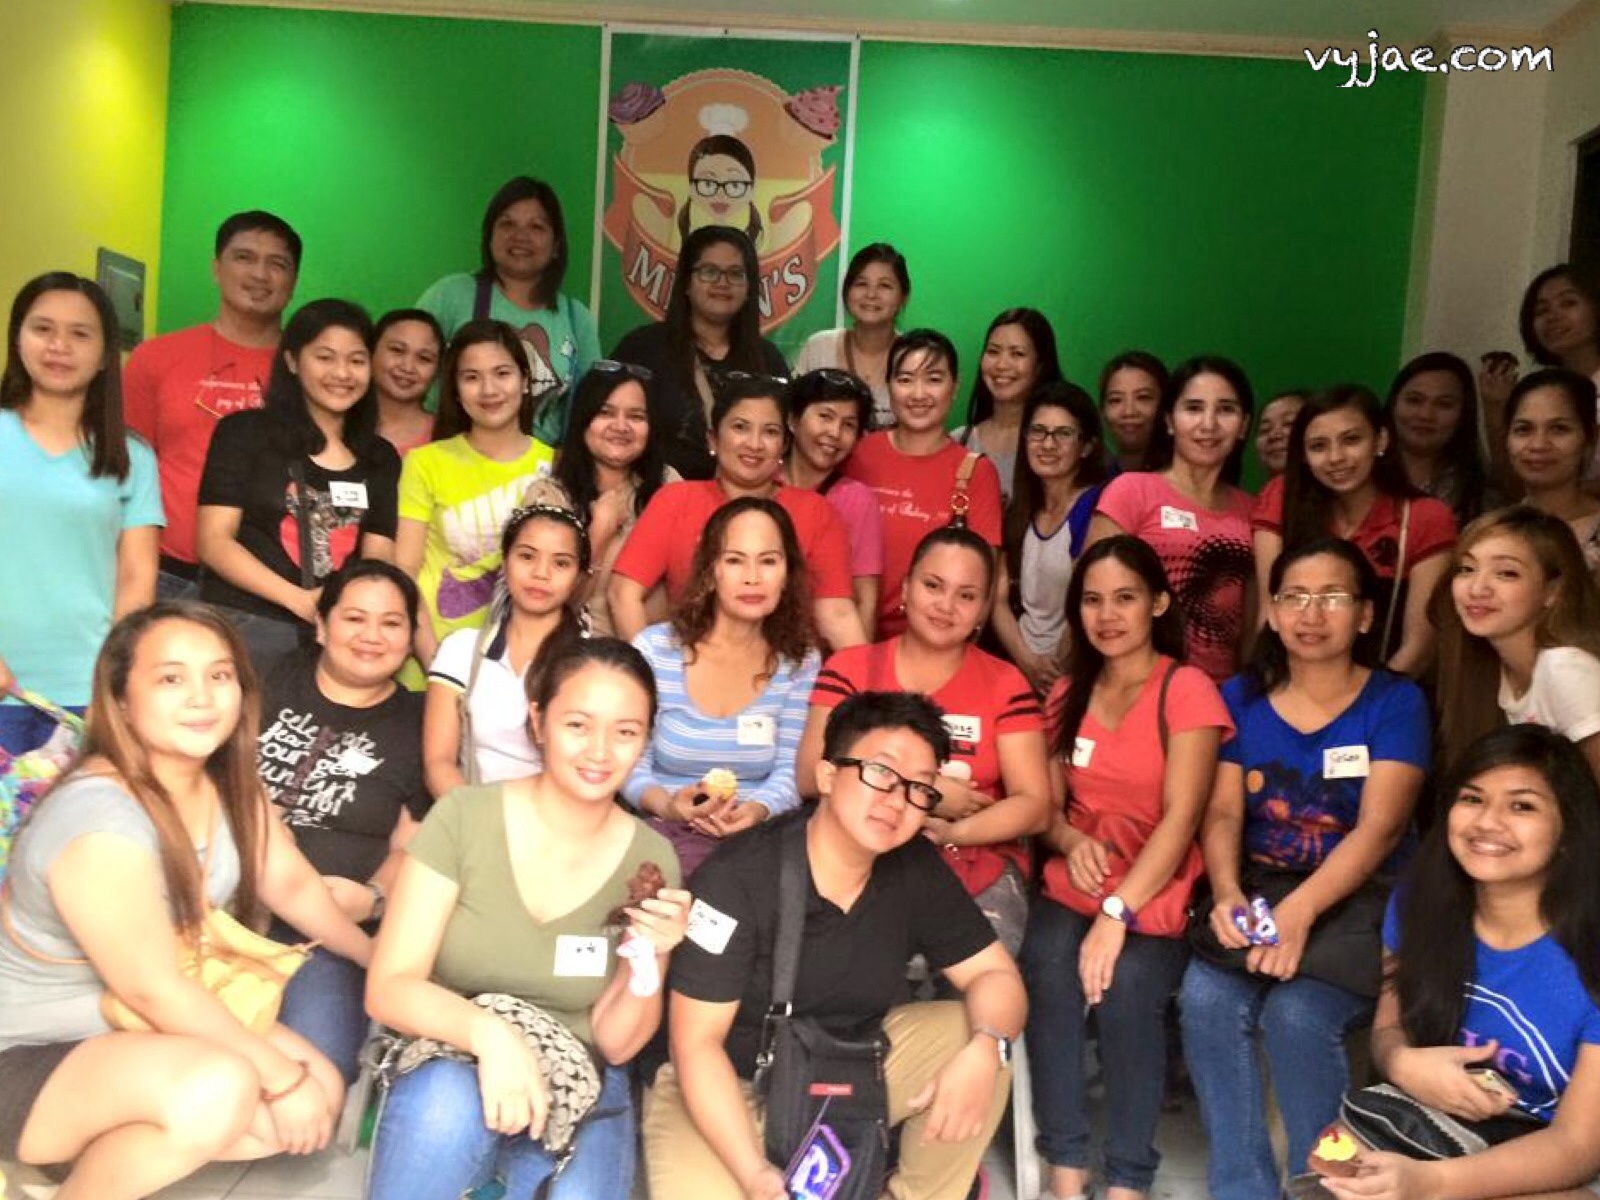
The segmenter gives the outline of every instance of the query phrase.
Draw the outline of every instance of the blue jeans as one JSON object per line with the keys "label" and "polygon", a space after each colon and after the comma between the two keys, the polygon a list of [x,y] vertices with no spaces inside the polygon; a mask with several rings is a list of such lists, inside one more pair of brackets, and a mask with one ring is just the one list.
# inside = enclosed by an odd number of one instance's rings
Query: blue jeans
{"label": "blue jeans", "polygon": [[[1181,980],[1188,951],[1185,940],[1128,934],[1115,966],[1112,985],[1095,1011],[1106,1097],[1105,1183],[1146,1193],[1151,1186],[1161,1158],[1153,1143],[1162,1105],[1167,1053],[1163,1019],[1167,1002]],[[1084,1056],[1088,1016],[1079,971],[1079,950],[1094,921],[1050,900],[1040,899],[1034,906],[1023,947],[1022,966],[1030,1001],[1027,1034],[1039,1152],[1052,1166],[1089,1169],[1091,1127]]]}
{"label": "blue jeans", "polygon": [[1197,958],[1190,963],[1180,991],[1181,1024],[1186,1061],[1201,1104],[1203,1122],[1210,1147],[1208,1178],[1212,1200],[1279,1200],[1282,1182],[1268,1134],[1263,1078],[1257,1048],[1258,1030],[1289,1139],[1289,1174],[1301,1173],[1321,1131],[1338,1116],[1340,1102],[1350,1083],[1345,1037],[1371,1019],[1374,1002],[1331,984],[1301,976],[1284,982],[1219,967]]}
{"label": "blue jeans", "polygon": [[199,601],[200,596],[199,585],[195,581],[170,571],[163,569],[158,573],[157,588],[157,597],[158,601],[179,600]]}
{"label": "blue jeans", "polygon": [[[355,1082],[359,1069],[359,1056],[370,1025],[364,1008],[365,970],[357,964],[318,946],[287,986],[280,1015],[281,1023],[307,1039],[337,1067],[348,1084]],[[281,942],[294,945],[304,940],[294,929],[275,921],[269,935]]]}
{"label": "blue jeans", "polygon": [[[396,1080],[382,1109],[373,1144],[367,1200],[454,1200],[496,1178],[505,1184],[507,1197],[530,1197],[555,1168],[554,1160],[541,1144],[524,1135],[504,1136],[485,1128],[476,1064],[436,1058]],[[606,1067],[602,1091],[595,1112],[612,1114],[591,1119],[581,1127],[573,1156],[552,1189],[549,1200],[623,1200],[631,1194],[636,1158],[636,1124],[627,1067]]]}
{"label": "blue jeans", "polygon": [[[0,748],[12,755],[24,754],[45,744],[56,730],[58,724],[54,718],[26,703],[0,704]],[[86,706],[62,706],[81,717],[86,710]]]}

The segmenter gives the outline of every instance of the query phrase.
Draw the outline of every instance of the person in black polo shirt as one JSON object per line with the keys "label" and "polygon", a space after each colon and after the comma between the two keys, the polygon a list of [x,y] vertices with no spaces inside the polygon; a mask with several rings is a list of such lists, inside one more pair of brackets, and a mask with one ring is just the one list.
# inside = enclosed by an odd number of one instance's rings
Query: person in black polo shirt
{"label": "person in black polo shirt", "polygon": [[[770,996],[783,830],[793,821],[806,821],[810,882],[794,1010],[846,1035],[880,1022],[892,1046],[886,1062],[891,1122],[901,1126],[899,1164],[886,1193],[897,1200],[963,1200],[1008,1096],[1010,1045],[1025,1023],[1027,999],[1017,968],[960,882],[921,833],[926,809],[938,803],[933,784],[951,749],[939,709],[923,696],[866,691],[840,703],[828,720],[816,782],[822,799],[814,811],[787,814],[719,847],[699,870],[688,936],[673,958],[669,1028],[672,1062],[661,1069],[645,1105],[644,1136],[652,1196],[659,1200],[787,1200],[781,1168],[767,1160],[753,1114],[751,1079]],[[919,952],[964,995],[961,1001],[911,1003],[905,965]]]}

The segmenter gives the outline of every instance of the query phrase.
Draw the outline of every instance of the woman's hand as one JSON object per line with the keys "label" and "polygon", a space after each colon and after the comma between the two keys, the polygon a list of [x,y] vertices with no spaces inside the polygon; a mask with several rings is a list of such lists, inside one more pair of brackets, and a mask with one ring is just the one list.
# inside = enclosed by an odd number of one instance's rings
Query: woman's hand
{"label": "woman's hand", "polygon": [[639,905],[624,909],[631,919],[630,929],[634,934],[649,942],[657,954],[668,954],[680,944],[686,933],[692,896],[689,891],[682,889],[662,888],[654,897],[643,900]]}
{"label": "woman's hand", "polygon": [[705,790],[699,783],[684,786],[669,794],[660,814],[662,819],[678,823],[693,824],[696,817],[709,815],[719,810],[724,804],[732,802],[707,797]]}
{"label": "woman's hand", "polygon": [[1519,378],[1519,369],[1516,360],[1495,359],[1483,365],[1478,373],[1477,380],[1480,402],[1484,408],[1497,414],[1502,412]]}
{"label": "woman's hand", "polygon": [[1066,857],[1069,876],[1075,887],[1089,895],[1100,896],[1110,869],[1110,852],[1106,846],[1092,837],[1086,836],[1078,840]]}
{"label": "woman's hand", "polygon": [[549,1093],[537,1058],[514,1027],[497,1015],[484,1010],[473,1029],[471,1051],[478,1060],[477,1070],[486,1128],[501,1134],[512,1135],[526,1130],[530,1138],[537,1140],[543,1133],[549,1109]]}
{"label": "woman's hand", "polygon": [[1298,901],[1293,892],[1273,907],[1272,911],[1278,937],[1277,945],[1260,945],[1251,948],[1246,961],[1247,970],[1286,982],[1296,975],[1316,917],[1308,907]]}
{"label": "woman's hand", "polygon": [[297,1155],[316,1153],[326,1147],[332,1135],[333,1121],[327,1098],[313,1076],[308,1071],[300,1083],[274,1100],[263,1100],[270,1116],[282,1152]]}
{"label": "woman's hand", "polygon": [[1480,1046],[1403,1047],[1395,1051],[1388,1065],[1390,1077],[1394,1084],[1419,1101],[1462,1119],[1478,1121],[1502,1114],[1514,1105],[1514,1097],[1501,1090],[1486,1088],[1466,1072],[1473,1068],[1492,1067],[1500,1046],[1492,1040]]}
{"label": "woman's hand", "polygon": [[1364,1150],[1355,1158],[1356,1174],[1348,1177],[1321,1176],[1321,1184],[1340,1200],[1436,1200],[1438,1193],[1433,1185],[1436,1174],[1433,1164],[1412,1159],[1393,1153]]}
{"label": "woman's hand", "polygon": [[751,1179],[743,1183],[742,1188],[746,1200],[789,1200],[789,1192],[782,1173],[778,1168],[769,1163],[763,1165]]}
{"label": "woman's hand", "polygon": [[947,773],[940,773],[935,784],[942,797],[933,814],[948,821],[956,821],[983,810],[995,801],[993,797],[972,787],[970,781]]}
{"label": "woman's hand", "polygon": [[1098,1005],[1113,982],[1115,967],[1126,940],[1127,926],[1103,914],[1095,918],[1088,934],[1080,946],[1080,979],[1086,1001],[1091,1005]]}
{"label": "woman's hand", "polygon": [[371,919],[376,902],[376,895],[370,886],[341,876],[324,875],[322,879],[335,902],[350,920],[359,924]]}
{"label": "woman's hand", "polygon": [[724,838],[753,827],[770,817],[770,811],[764,803],[757,801],[742,801],[733,800],[726,802],[714,811],[693,819],[689,824],[698,831],[711,837]]}
{"label": "woman's hand", "polygon": [[295,602],[290,608],[299,618],[309,624],[315,624],[318,614],[317,609],[322,589],[320,587],[313,589],[300,589]]}
{"label": "woman's hand", "polygon": [[1233,915],[1236,910],[1249,911],[1247,899],[1241,891],[1215,893],[1210,918],[1212,932],[1222,946],[1231,949],[1248,949],[1250,945],[1249,937],[1234,924]]}

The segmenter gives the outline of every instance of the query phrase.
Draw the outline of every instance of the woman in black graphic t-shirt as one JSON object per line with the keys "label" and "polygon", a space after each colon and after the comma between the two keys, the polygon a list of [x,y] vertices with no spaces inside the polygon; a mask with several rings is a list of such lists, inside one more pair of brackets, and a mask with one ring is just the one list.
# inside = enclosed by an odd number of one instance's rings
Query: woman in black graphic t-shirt
{"label": "woman in black graphic t-shirt", "polygon": [[[418,599],[413,581],[389,563],[356,559],[331,576],[321,591],[316,627],[321,653],[296,652],[281,660],[264,685],[258,772],[280,816],[347,916],[374,933],[405,846],[429,807],[421,756],[422,697],[398,686],[392,678],[406,657],[417,619]],[[363,1004],[365,969],[320,947],[287,988],[281,1021],[320,1048],[350,1081],[354,1079],[367,1021]],[[270,929],[274,937],[293,944],[304,938],[281,920]]]}
{"label": "woman in black graphic t-shirt", "polygon": [[376,431],[377,401],[371,387],[372,321],[358,305],[327,298],[303,306],[287,324],[262,409],[229,417],[217,425],[200,486],[197,546],[204,569],[201,598],[228,610],[243,634],[259,672],[266,676],[275,662],[309,635],[321,582],[350,557],[392,559],[400,459]]}

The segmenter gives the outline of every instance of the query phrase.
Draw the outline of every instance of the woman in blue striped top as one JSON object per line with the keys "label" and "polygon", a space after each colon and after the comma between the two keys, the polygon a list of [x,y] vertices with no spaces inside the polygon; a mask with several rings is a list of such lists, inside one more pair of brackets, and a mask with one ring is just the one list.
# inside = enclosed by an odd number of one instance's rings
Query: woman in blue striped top
{"label": "woman in blue striped top", "polygon": [[[795,760],[820,659],[811,618],[809,578],[792,523],[782,507],[764,498],[740,497],[721,507],[708,523],[696,552],[690,586],[672,621],[647,627],[634,641],[656,673],[660,710],[650,745],[624,789],[624,795],[675,843],[686,877],[719,841],[799,804]],[[738,780],[736,792],[720,786],[707,773],[721,768]]]}

